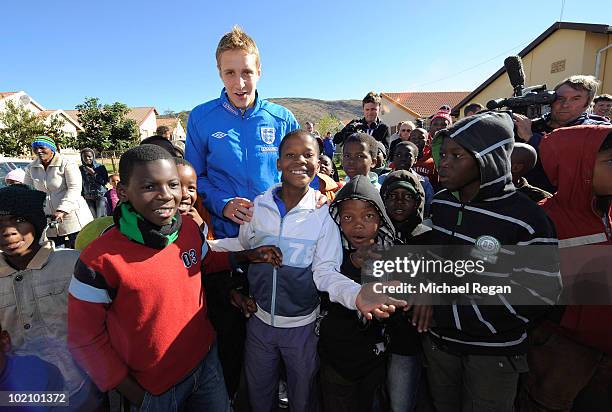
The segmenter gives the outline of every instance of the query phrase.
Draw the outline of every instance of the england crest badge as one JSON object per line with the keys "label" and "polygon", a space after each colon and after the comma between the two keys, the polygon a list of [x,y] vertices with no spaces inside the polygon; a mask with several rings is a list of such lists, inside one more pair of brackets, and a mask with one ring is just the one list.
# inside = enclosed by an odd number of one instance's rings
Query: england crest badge
{"label": "england crest badge", "polygon": [[273,144],[275,140],[275,129],[271,127],[263,127],[261,128],[260,129],[260,133],[262,141],[267,144]]}

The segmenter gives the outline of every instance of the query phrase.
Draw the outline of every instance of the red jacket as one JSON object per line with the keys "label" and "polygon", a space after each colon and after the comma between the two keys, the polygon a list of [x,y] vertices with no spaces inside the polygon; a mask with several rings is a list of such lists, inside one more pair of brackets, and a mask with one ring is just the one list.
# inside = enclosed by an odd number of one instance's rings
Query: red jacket
{"label": "red jacket", "polygon": [[435,164],[434,160],[431,154],[431,146],[429,141],[424,148],[422,157],[417,160],[414,165],[413,168],[417,173],[428,178],[431,184],[437,187],[438,181],[438,175]]}
{"label": "red jacket", "polygon": [[[540,144],[540,154],[543,167],[551,183],[559,189],[551,198],[545,199],[541,204],[556,226],[561,252],[561,273],[572,273],[571,268],[587,262],[587,250],[590,258],[603,253],[607,259],[612,259],[612,248],[592,247],[585,249],[586,245],[608,245],[612,244],[609,232],[611,221],[608,213],[608,227],[594,209],[595,196],[592,189],[593,171],[597,154],[603,142],[612,130],[611,126],[577,126],[557,129],[545,137]],[[612,353],[612,306],[583,305],[585,306],[568,306],[561,320],[561,329],[568,336],[586,345],[597,348],[607,353]]]}
{"label": "red jacket", "polygon": [[69,290],[68,321],[68,345],[75,359],[87,372],[102,391],[113,389],[130,373],[147,392],[157,395],[167,390],[182,380],[206,355],[216,336],[207,315],[205,295],[201,275],[202,266],[212,271],[230,270],[228,254],[209,251],[204,259],[202,255],[202,239],[198,228],[191,218],[184,217],[178,239],[160,251],[131,241],[115,227],[92,242],[81,252]]}

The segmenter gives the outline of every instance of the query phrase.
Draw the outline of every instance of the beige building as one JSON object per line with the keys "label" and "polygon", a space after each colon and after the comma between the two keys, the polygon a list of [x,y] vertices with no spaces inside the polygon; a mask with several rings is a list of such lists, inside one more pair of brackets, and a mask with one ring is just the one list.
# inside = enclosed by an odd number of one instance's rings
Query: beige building
{"label": "beige building", "polygon": [[[606,49],[607,46],[612,46],[612,27],[608,25],[556,22],[526,47],[517,54],[522,58],[525,75],[525,86],[532,86],[544,84],[550,89],[569,76],[580,74],[595,76],[602,82],[598,94],[606,93],[612,94],[612,47]],[[453,116],[463,115],[463,110],[466,105],[473,102],[477,102],[484,105],[490,100],[512,96],[513,91],[506,70],[502,67],[456,105],[453,109]]]}
{"label": "beige building", "polygon": [[64,125],[62,128],[63,134],[67,135],[65,136],[77,137],[78,133],[83,130],[80,124],[69,116],[62,110],[44,110],[37,114],[44,119],[45,124],[49,124],[54,117],[60,117],[64,121]]}
{"label": "beige building", "polygon": [[[157,117],[158,113],[155,107],[134,107],[136,108],[131,108],[126,117],[135,121],[139,129],[141,140],[154,135],[157,128]],[[78,110],[65,110],[66,113],[74,120],[78,123]]]}
{"label": "beige building", "polygon": [[470,93],[464,90],[459,92],[381,92],[382,99],[381,120],[390,127],[391,133],[395,133],[397,124],[402,121],[414,121],[417,119],[425,119],[436,113],[441,106],[446,105],[453,107]]}
{"label": "beige building", "polygon": [[127,114],[127,118],[134,120],[139,127],[140,135],[141,140],[148,137],[155,135],[157,127],[157,117],[158,113],[155,107],[133,107],[135,108],[130,108],[130,112]]}

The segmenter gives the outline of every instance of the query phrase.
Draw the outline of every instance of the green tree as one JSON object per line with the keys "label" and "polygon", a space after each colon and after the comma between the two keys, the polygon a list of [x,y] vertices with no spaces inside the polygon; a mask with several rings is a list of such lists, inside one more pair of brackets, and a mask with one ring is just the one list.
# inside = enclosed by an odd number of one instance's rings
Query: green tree
{"label": "green tree", "polygon": [[341,130],[343,126],[342,122],[337,118],[331,114],[326,114],[317,122],[316,128],[323,137],[329,132],[333,134]]}
{"label": "green tree", "polygon": [[39,117],[24,107],[9,100],[4,111],[0,112],[0,122],[2,125],[0,128],[0,152],[8,156],[18,156],[26,153],[29,143],[38,133],[41,127],[41,121]]}
{"label": "green tree", "polygon": [[60,148],[74,147],[75,143],[74,137],[66,136],[62,130],[65,124],[64,120],[58,116],[52,116],[46,124],[45,119],[32,112],[22,105],[9,100],[4,111],[0,112],[0,153],[9,156],[19,156],[28,153],[32,139],[38,135],[45,135],[54,139]]}
{"label": "green tree", "polygon": [[78,138],[78,144],[79,148],[89,147],[100,152],[111,150],[122,152],[138,144],[140,139],[140,135],[138,127],[135,121],[126,117],[130,110],[127,105],[117,102],[110,104],[100,105],[98,98],[86,98],[85,103],[75,106],[79,112],[78,117],[84,131],[79,133]]}

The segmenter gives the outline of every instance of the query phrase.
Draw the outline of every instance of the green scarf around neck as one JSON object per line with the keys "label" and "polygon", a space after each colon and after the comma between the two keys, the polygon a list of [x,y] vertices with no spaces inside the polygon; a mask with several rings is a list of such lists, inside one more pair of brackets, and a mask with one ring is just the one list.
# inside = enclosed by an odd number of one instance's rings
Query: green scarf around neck
{"label": "green scarf around neck", "polygon": [[120,203],[115,210],[114,217],[115,224],[119,229],[119,231],[131,240],[144,245],[160,250],[171,244],[178,239],[180,228],[183,221],[178,213],[174,216],[171,223],[160,227],[153,224],[142,217],[133,207],[130,203]]}

